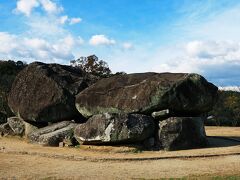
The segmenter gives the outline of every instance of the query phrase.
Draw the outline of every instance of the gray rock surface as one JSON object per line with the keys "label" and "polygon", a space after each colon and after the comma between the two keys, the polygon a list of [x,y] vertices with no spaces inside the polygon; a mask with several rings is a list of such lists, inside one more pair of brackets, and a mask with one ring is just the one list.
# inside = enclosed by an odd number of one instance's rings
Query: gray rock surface
{"label": "gray rock surface", "polygon": [[73,139],[73,135],[76,124],[69,121],[64,121],[62,122],[56,123],[46,127],[38,129],[39,130],[34,131],[27,136],[30,142],[40,144],[46,146],[59,146],[59,143],[64,141],[66,139],[72,140]]}
{"label": "gray rock surface", "polygon": [[74,135],[77,140],[81,143],[86,144],[107,144],[128,143],[136,143],[144,140],[154,135],[154,122],[153,118],[144,115],[136,114],[112,114],[106,113],[102,114],[96,115],[90,118],[86,123],[78,125],[75,130]]}
{"label": "gray rock surface", "polygon": [[40,125],[35,123],[34,125],[31,121],[31,123],[27,122],[24,121],[25,133],[24,133],[26,137],[31,133],[39,129],[39,128],[43,128],[44,126],[45,125]]}
{"label": "gray rock surface", "polygon": [[25,125],[23,120],[17,117],[11,117],[7,119],[8,123],[10,127],[14,133],[14,135],[19,136],[23,136],[25,132]]}
{"label": "gray rock surface", "polygon": [[208,143],[207,142],[205,130],[204,126],[203,121],[201,118],[195,117],[172,117],[160,122],[159,125],[159,141],[161,145],[162,148],[166,150],[173,150],[188,149],[193,148],[206,147]]}
{"label": "gray rock surface", "polygon": [[217,96],[217,92],[218,88],[201,76],[197,74],[171,73],[141,73],[137,74],[118,75],[101,80],[78,94],[76,98],[76,106],[79,112],[86,117],[89,117],[96,114],[109,113],[125,113],[150,114],[155,111],[160,111],[166,109],[168,109],[173,112],[177,116],[195,116],[210,111],[215,103]]}

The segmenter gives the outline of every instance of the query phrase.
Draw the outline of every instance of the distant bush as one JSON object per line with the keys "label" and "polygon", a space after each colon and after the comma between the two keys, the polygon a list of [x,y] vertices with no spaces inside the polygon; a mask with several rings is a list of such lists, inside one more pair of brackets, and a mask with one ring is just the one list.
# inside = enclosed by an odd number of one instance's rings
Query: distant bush
{"label": "distant bush", "polygon": [[227,126],[240,126],[240,92],[228,91],[219,91],[219,98],[216,104],[211,112],[210,111],[209,115],[213,116],[205,121],[205,125]]}

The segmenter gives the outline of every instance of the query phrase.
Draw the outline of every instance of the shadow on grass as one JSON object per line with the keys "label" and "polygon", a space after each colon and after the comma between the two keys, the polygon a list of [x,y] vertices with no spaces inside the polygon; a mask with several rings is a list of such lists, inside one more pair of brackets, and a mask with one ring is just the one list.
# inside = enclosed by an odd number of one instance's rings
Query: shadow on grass
{"label": "shadow on grass", "polygon": [[[119,150],[117,149],[114,150],[117,152],[122,152],[124,153],[129,152],[136,153],[140,153],[144,151],[159,151],[164,150],[158,145],[160,144],[157,144],[153,147],[149,148],[145,147],[140,143],[141,144],[136,144],[128,143],[130,144],[122,143],[102,143],[104,144],[99,144],[91,145],[89,144],[79,145],[75,147],[80,147],[86,149],[95,151],[96,150],[107,151],[105,152],[111,151],[111,147],[114,148],[119,148]],[[186,148],[175,150],[169,150],[172,151],[185,150],[192,149],[196,149],[215,148],[228,147],[235,146],[239,146],[240,144],[240,137],[228,136],[207,136],[208,144],[206,147],[196,147]],[[104,147],[106,148],[101,148],[99,147]]]}
{"label": "shadow on grass", "polygon": [[208,136],[207,138],[209,142],[209,146],[210,148],[217,147],[228,147],[240,145],[240,137],[228,136]]}

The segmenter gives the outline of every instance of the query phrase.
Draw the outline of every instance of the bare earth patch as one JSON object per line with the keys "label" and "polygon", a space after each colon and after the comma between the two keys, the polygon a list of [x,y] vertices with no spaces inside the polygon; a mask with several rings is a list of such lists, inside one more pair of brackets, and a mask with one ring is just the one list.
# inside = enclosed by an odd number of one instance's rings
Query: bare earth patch
{"label": "bare earth patch", "polygon": [[[178,151],[171,152],[159,151],[152,152],[152,151],[137,152],[133,147],[112,147],[106,146],[102,147],[90,146],[84,146],[80,148],[57,148],[45,147],[30,144],[19,138],[0,138],[0,178],[35,179],[124,179],[135,179],[133,178],[155,179],[167,177],[209,177],[213,176],[240,175],[240,142],[216,138],[208,138],[213,146],[209,148]],[[214,127],[206,127],[207,136],[222,136],[240,139],[240,128]]]}

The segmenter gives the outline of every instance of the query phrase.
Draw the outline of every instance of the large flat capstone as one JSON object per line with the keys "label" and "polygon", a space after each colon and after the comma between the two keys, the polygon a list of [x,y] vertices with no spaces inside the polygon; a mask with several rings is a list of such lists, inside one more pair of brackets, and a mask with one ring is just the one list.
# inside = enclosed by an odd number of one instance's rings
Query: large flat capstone
{"label": "large flat capstone", "polygon": [[76,106],[79,112],[86,117],[89,117],[96,114],[107,113],[129,113],[150,114],[153,112],[168,109],[177,116],[185,116],[198,115],[210,111],[215,103],[217,96],[217,87],[210,83],[203,77],[197,74],[171,73],[140,73],[138,74],[119,75],[104,79],[101,80],[78,94],[76,98]]}

